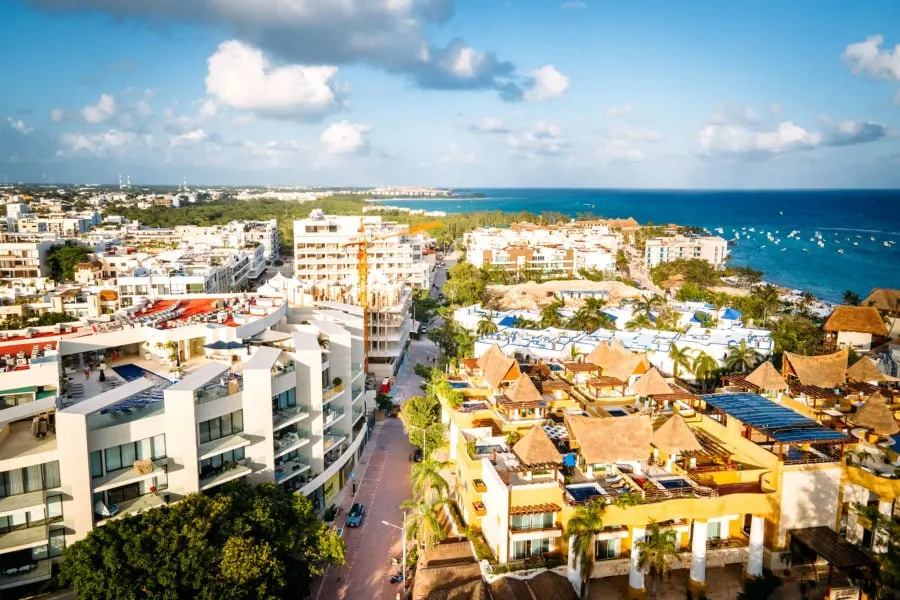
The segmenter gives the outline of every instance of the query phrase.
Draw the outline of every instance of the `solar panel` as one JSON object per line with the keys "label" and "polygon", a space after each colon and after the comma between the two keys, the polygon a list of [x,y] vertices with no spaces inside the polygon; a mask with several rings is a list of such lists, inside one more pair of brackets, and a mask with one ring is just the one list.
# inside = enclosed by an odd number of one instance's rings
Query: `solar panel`
{"label": "solar panel", "polygon": [[845,435],[829,428],[793,410],[775,403],[759,395],[748,393],[731,393],[727,394],[714,394],[702,396],[706,403],[782,443],[839,441],[845,439]]}

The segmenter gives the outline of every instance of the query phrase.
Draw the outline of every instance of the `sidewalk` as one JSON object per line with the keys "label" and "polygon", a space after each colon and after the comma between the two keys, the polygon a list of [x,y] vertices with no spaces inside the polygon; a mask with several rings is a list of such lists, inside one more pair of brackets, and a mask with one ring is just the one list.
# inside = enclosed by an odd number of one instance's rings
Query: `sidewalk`
{"label": "sidewalk", "polygon": [[347,483],[332,502],[333,505],[340,508],[340,515],[336,518],[336,522],[341,522],[354,502],[356,496],[353,492],[353,482],[357,483],[357,494],[359,491],[360,485],[363,480],[372,455],[377,445],[380,434],[383,427],[384,421],[377,421],[373,428],[368,441],[361,457],[354,469],[355,479]]}

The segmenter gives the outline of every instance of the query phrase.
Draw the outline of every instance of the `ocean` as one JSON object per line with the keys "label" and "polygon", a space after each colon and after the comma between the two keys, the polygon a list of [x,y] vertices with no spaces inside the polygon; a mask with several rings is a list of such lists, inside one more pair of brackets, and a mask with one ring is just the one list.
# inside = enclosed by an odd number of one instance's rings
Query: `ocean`
{"label": "ocean", "polygon": [[[722,227],[725,239],[733,239],[736,230],[742,238],[730,248],[734,265],[747,265],[764,272],[765,280],[791,288],[811,291],[821,299],[839,302],[844,291],[849,289],[864,297],[875,287],[900,288],[900,190],[754,191],[716,191],[488,188],[463,190],[484,193],[485,199],[384,200],[386,204],[452,213],[488,210],[541,212],[554,211],[576,216],[590,214],[598,217],[621,218],[632,216],[640,222],[673,223],[705,227],[711,231]],[[799,232],[788,239],[792,231]]]}

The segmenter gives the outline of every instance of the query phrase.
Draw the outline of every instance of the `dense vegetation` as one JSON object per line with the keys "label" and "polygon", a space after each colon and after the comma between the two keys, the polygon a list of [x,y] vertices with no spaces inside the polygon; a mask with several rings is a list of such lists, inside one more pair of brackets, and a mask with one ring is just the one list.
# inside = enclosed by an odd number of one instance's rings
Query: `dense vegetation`
{"label": "dense vegetation", "polygon": [[308,594],[312,577],[322,574],[326,565],[339,565],[344,562],[345,546],[342,539],[317,518],[311,502],[301,494],[295,494],[271,483],[252,487],[245,483],[232,483],[224,492],[211,497],[203,494],[191,494],[178,503],[110,522],[90,532],[87,537],[67,549],[60,576],[61,582],[73,586],[81,600],[118,600],[194,598],[200,600],[278,599],[303,597]]}
{"label": "dense vegetation", "polygon": [[32,317],[28,316],[8,315],[0,321],[0,330],[19,330],[28,327],[36,327],[51,326],[60,323],[70,323],[78,320],[78,318],[66,313],[51,312]]}
{"label": "dense vegetation", "polygon": [[48,250],[45,260],[50,269],[50,278],[58,282],[71,281],[74,279],[75,269],[78,264],[88,260],[92,253],[90,248],[72,243],[68,242],[65,244],[53,245]]}

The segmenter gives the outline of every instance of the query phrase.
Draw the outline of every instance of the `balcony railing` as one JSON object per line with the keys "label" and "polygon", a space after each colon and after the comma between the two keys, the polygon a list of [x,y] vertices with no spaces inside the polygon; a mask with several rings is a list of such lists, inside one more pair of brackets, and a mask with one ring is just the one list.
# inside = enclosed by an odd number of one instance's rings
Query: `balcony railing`
{"label": "balcony railing", "polygon": [[275,477],[276,483],[281,483],[305,472],[310,469],[310,465],[299,458],[276,466],[275,473]]}
{"label": "balcony railing", "polygon": [[327,402],[331,400],[341,393],[344,388],[343,383],[323,389],[322,395],[323,399],[323,402]]}
{"label": "balcony railing", "polygon": [[309,440],[309,432],[304,430],[299,430],[295,432],[290,432],[274,440],[274,449],[276,454],[287,451],[293,447],[298,446],[303,442]]}
{"label": "balcony railing", "polygon": [[337,408],[335,409],[327,409],[323,412],[324,422],[324,427],[328,427],[344,416],[345,412],[343,409]]}
{"label": "balcony railing", "polygon": [[233,379],[226,383],[213,385],[205,388],[200,389],[195,392],[195,404],[201,404],[239,393],[243,390],[243,380]]}
{"label": "balcony railing", "polygon": [[351,394],[352,399],[352,403],[356,403],[364,394],[364,386],[359,386],[354,388],[353,386]]}
{"label": "balcony railing", "polygon": [[331,435],[327,434],[323,436],[324,451],[329,452],[339,446],[342,442],[346,440],[347,435]]}
{"label": "balcony railing", "polygon": [[250,458],[245,458],[240,460],[227,463],[218,468],[210,469],[200,476],[200,485],[201,489],[207,489],[250,474],[252,471]]}
{"label": "balcony railing", "polygon": [[272,367],[271,371],[272,377],[276,377],[290,373],[296,372],[296,364],[291,360],[288,364],[284,365],[277,364]]}
{"label": "balcony railing", "polygon": [[273,414],[273,424],[275,431],[290,424],[301,420],[307,417],[310,414],[302,407],[296,406],[294,407],[288,407],[280,409],[276,409]]}

